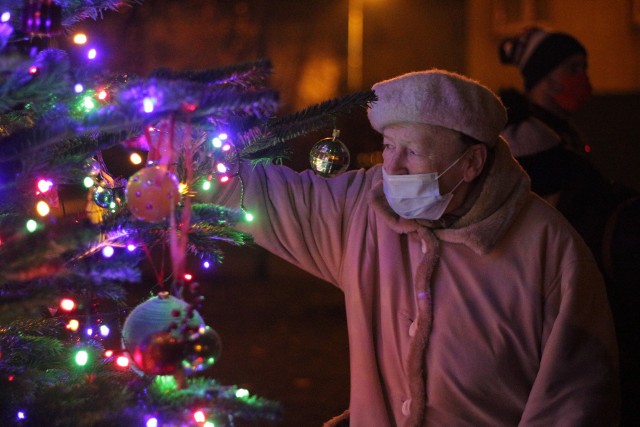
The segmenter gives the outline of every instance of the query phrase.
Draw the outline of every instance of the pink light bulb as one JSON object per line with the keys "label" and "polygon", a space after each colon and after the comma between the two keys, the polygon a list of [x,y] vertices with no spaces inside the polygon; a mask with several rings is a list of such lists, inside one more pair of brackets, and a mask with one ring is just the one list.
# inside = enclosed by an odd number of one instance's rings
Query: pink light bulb
{"label": "pink light bulb", "polygon": [[53,184],[51,181],[43,179],[42,179],[38,181],[37,186],[38,190],[42,193],[46,193],[47,192],[52,188]]}

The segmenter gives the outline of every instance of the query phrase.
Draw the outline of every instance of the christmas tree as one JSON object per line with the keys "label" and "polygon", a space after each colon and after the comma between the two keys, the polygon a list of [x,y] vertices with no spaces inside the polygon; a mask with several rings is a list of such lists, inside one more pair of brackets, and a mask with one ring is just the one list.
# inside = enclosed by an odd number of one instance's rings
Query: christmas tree
{"label": "christmas tree", "polygon": [[[250,244],[252,237],[234,229],[239,222],[253,219],[240,200],[240,210],[200,202],[202,194],[235,178],[239,162],[280,162],[287,157],[287,142],[308,132],[335,126],[335,117],[374,100],[371,92],[356,93],[277,118],[278,93],[266,85],[272,66],[265,60],[199,71],[156,70],[143,77],[103,69],[94,60],[99,54],[83,36],[67,31],[77,21],[100,18],[101,13],[137,2],[117,0],[0,0],[0,280],[0,426],[207,426],[278,425],[279,404],[207,376],[207,370],[221,355],[221,338],[197,311],[203,302],[196,272],[189,270],[190,261],[197,258],[205,270],[223,262],[224,245]],[[335,135],[320,143],[311,153],[317,173],[331,175],[344,169],[344,148]],[[136,167],[130,176],[118,176],[104,154],[115,147],[125,148]],[[135,308],[128,305],[127,289],[132,283],[146,286],[149,296]]]}

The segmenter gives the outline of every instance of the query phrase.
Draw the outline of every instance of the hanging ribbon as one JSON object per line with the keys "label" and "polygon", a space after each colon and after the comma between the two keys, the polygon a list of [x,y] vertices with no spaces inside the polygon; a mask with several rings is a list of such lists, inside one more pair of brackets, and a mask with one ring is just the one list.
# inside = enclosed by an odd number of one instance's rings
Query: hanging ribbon
{"label": "hanging ribbon", "polygon": [[[184,200],[180,223],[181,224],[177,224],[175,212],[175,205],[172,205],[172,213],[170,216],[170,245],[172,268],[174,277],[173,282],[175,291],[181,295],[186,265],[186,256],[191,216],[191,197],[185,196]],[[181,133],[181,143],[179,146],[184,149],[185,181],[188,186],[191,182],[193,177],[193,152],[191,142],[191,130],[188,123],[185,132]],[[170,146],[174,148],[175,129],[173,117],[170,123]],[[171,158],[173,154],[172,150],[163,153],[163,161]]]}

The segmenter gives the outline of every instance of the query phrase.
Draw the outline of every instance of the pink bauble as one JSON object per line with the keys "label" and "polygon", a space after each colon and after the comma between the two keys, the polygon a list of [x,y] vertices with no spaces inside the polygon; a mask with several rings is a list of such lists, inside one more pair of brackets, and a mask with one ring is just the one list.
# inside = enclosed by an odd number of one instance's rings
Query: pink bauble
{"label": "pink bauble", "polygon": [[[200,314],[194,310],[192,317],[188,317],[190,307],[188,303],[165,292],[161,292],[157,295],[148,299],[134,308],[127,317],[122,328],[121,335],[123,348],[131,354],[138,368],[144,372],[159,374],[155,371],[161,371],[167,374],[180,363],[184,355],[184,351],[189,350],[189,354],[193,353],[180,328],[184,326],[194,330],[199,330],[204,327],[204,321]],[[212,343],[207,346],[213,347]]]}
{"label": "pink bauble", "polygon": [[157,166],[152,166],[141,169],[129,178],[126,189],[127,205],[132,214],[138,219],[153,223],[165,220],[171,213],[173,207],[180,201],[179,184],[175,175],[163,167]]}

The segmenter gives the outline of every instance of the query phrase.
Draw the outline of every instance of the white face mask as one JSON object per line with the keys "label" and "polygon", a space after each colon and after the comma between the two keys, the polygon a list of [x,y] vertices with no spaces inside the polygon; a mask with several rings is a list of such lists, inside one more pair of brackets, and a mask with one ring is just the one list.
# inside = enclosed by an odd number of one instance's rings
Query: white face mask
{"label": "white face mask", "polygon": [[463,181],[462,179],[448,194],[440,195],[438,179],[459,161],[464,155],[464,153],[440,174],[436,173],[401,175],[389,175],[383,168],[383,190],[390,207],[400,216],[407,219],[414,219],[437,220],[442,216],[453,197],[453,193]]}

